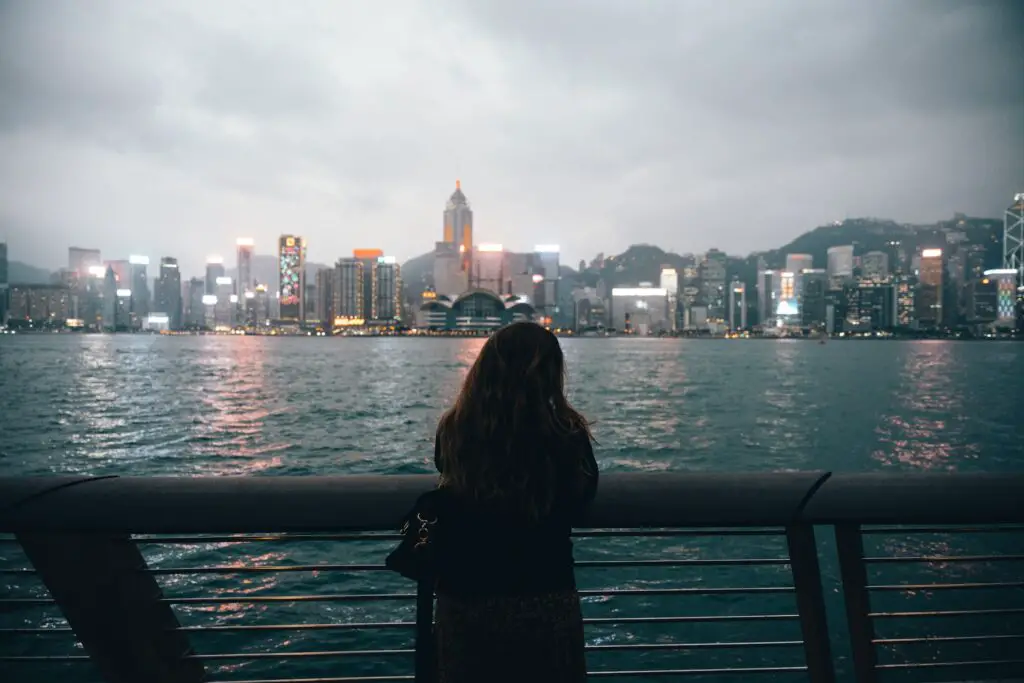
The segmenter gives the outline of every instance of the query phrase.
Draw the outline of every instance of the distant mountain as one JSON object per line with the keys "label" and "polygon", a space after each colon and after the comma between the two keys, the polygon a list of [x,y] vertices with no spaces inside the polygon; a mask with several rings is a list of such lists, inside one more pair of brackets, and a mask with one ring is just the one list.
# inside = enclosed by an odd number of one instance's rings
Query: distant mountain
{"label": "distant mountain", "polygon": [[8,282],[11,284],[46,284],[51,282],[51,272],[46,269],[37,267],[17,261],[8,261]]}

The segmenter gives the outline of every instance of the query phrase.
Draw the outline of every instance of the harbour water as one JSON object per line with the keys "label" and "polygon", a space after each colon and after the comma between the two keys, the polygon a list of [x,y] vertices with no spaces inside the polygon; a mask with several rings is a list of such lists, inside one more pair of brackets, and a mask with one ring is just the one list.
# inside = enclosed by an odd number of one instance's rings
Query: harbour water
{"label": "harbour water", "polygon": [[[195,476],[432,472],[433,429],[483,340],[391,338],[363,339],[37,335],[0,338],[0,475],[67,473]],[[1020,420],[1024,346],[1007,342],[906,342],[700,341],[641,339],[565,339],[572,401],[595,422],[596,452],[602,471],[769,471],[774,470],[1024,472],[1024,420]],[[247,595],[409,592],[408,583],[382,573],[295,572],[283,574],[161,576],[168,596],[239,596],[239,601],[178,607],[183,622],[190,624],[341,622],[411,619],[411,603],[386,602],[244,603]],[[144,550],[153,567],[246,564],[379,563],[389,543],[352,543],[152,545]],[[690,539],[579,539],[579,559],[785,557],[785,540],[771,536]],[[410,633],[382,628],[376,631],[198,634],[193,640],[198,652],[291,652],[408,647]],[[644,588],[729,585],[789,585],[788,567],[770,566],[680,570],[639,568],[581,570],[581,588]],[[593,597],[585,600],[586,616],[792,612],[792,594],[691,597]],[[589,657],[592,670],[801,664],[800,648],[727,650],[596,651]],[[795,621],[590,628],[590,644],[800,639]],[[227,661],[209,667],[221,680],[408,672],[408,658],[311,657],[285,661]],[[922,555],[993,548],[1007,542],[934,536],[877,540],[879,553]],[[0,644],[0,654],[74,652],[67,644],[36,639]],[[971,580],[979,566],[918,566],[916,578]],[[59,624],[59,611],[49,608],[29,614],[0,614],[0,625]],[[34,595],[40,590],[25,578],[0,577],[6,595]],[[901,606],[932,604],[935,594],[893,595]],[[976,594],[949,598],[945,605],[969,598],[976,607],[997,600]],[[0,545],[0,566],[18,561],[16,548]],[[70,669],[52,680],[89,680]],[[836,570],[825,562],[825,579],[834,582]],[[849,672],[840,651],[840,671]]]}

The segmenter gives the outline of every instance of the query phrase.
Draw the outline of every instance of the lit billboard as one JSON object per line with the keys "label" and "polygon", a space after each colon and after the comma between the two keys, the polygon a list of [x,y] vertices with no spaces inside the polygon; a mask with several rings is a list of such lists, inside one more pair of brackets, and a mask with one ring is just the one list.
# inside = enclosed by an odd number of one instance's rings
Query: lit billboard
{"label": "lit billboard", "polygon": [[285,305],[294,305],[299,303],[301,295],[301,271],[303,266],[302,239],[294,236],[283,236],[280,242],[279,248],[280,304]]}

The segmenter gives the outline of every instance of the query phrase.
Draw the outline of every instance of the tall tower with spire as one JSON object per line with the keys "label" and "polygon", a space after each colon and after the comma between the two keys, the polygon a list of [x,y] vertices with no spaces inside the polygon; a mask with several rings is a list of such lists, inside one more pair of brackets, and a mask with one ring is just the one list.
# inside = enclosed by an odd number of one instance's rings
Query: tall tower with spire
{"label": "tall tower with spire", "polygon": [[451,245],[459,251],[464,270],[468,270],[473,247],[473,213],[466,197],[462,191],[460,181],[456,179],[456,188],[447,203],[444,212],[443,242]]}

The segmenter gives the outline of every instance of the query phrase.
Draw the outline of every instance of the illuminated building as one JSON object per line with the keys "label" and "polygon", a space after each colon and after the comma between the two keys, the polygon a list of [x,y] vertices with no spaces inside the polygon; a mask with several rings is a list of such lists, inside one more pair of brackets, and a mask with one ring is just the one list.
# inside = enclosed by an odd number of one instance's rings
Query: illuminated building
{"label": "illuminated building", "polygon": [[506,252],[505,259],[506,266],[505,279],[503,286],[503,294],[508,295],[513,294],[523,298],[532,300],[534,290],[533,271],[533,265],[534,255],[530,253],[524,253]]}
{"label": "illuminated building", "polygon": [[469,273],[462,266],[462,257],[456,245],[444,242],[437,242],[435,246],[433,268],[435,292],[454,298],[467,291],[469,287],[468,277]]}
{"label": "illuminated building", "polygon": [[187,328],[194,329],[199,329],[205,326],[205,311],[203,301],[205,293],[205,280],[193,277],[189,280],[187,286],[187,294],[186,298],[187,312],[185,323]]}
{"label": "illuminated building", "polygon": [[1017,281],[1018,271],[1005,267],[1004,269],[992,269],[984,272],[985,278],[995,283],[996,295],[996,322],[1003,325],[1012,324],[1015,318]]}
{"label": "illuminated building", "polygon": [[804,270],[813,269],[813,257],[809,254],[798,254],[787,254],[785,271],[791,272],[795,274],[795,298],[799,303],[802,293],[802,279],[800,275]]}
{"label": "illuminated building", "polygon": [[114,316],[115,330],[120,331],[130,330],[132,325],[130,309],[132,292],[130,288],[124,288],[119,285],[115,291],[114,304]]}
{"label": "illuminated building", "polygon": [[668,293],[665,289],[650,287],[625,287],[621,288],[613,288],[611,294],[611,328],[629,334],[645,335],[670,330],[670,322],[668,316]]}
{"label": "illuminated building", "polygon": [[879,251],[872,251],[865,254],[861,257],[861,276],[863,279],[875,282],[883,282],[888,281],[890,273],[889,260],[889,254]]}
{"label": "illuminated building", "polygon": [[830,287],[835,288],[841,287],[853,278],[854,258],[854,247],[850,245],[830,247],[827,251],[827,273],[830,283]]}
{"label": "illuminated building", "polygon": [[34,327],[45,326],[61,327],[71,316],[71,291],[68,286],[61,284],[16,284],[9,287],[7,292],[9,305],[8,322],[13,328],[19,322]]}
{"label": "illuminated building", "polygon": [[401,296],[402,286],[400,266],[394,256],[380,256],[373,267],[372,273],[371,314],[370,319],[377,322],[387,322],[399,320],[401,316]]}
{"label": "illuminated building", "polygon": [[984,275],[982,277],[971,279],[967,285],[965,316],[968,322],[978,324],[995,322],[999,315],[999,300],[998,281]]}
{"label": "illuminated building", "polygon": [[182,294],[180,274],[177,259],[170,257],[162,257],[160,261],[160,268],[154,291],[154,312],[166,314],[167,318],[167,328],[173,330],[178,330],[182,328]]}
{"label": "illuminated building", "polygon": [[305,252],[306,246],[302,237],[291,235],[282,235],[279,239],[279,297],[280,311],[279,316],[282,321],[300,323],[304,321],[305,313]]}
{"label": "illuminated building", "polygon": [[139,329],[149,312],[150,306],[150,295],[147,270],[150,260],[148,256],[132,255],[129,259],[131,277],[129,286],[132,292],[130,303],[130,311],[133,328]]}
{"label": "illuminated building", "polygon": [[845,303],[844,330],[848,332],[865,332],[891,329],[895,322],[894,308],[895,300],[893,286],[889,284],[864,281],[844,287]]}
{"label": "illuminated building", "polygon": [[673,266],[662,265],[659,280],[659,286],[668,293],[668,305],[671,330],[676,330],[679,288],[679,276],[678,272]]}
{"label": "illuminated building", "polygon": [[75,274],[80,278],[84,278],[90,274],[91,269],[103,266],[100,250],[94,249],[85,249],[71,246],[68,250],[68,270]]}
{"label": "illuminated building", "polygon": [[896,277],[894,281],[895,316],[895,326],[899,328],[910,328],[915,326],[915,277],[903,274]]}
{"label": "illuminated building", "polygon": [[937,328],[942,326],[944,320],[943,313],[943,249],[924,249],[921,253],[920,264],[915,299],[915,317],[919,326],[923,328]]}
{"label": "illuminated building", "polygon": [[271,298],[265,285],[258,284],[254,286],[253,291],[246,292],[244,296],[245,300],[246,318],[248,325],[257,329],[269,325],[269,322],[272,317],[270,308],[271,302]]}
{"label": "illuminated building", "polygon": [[363,293],[364,289],[363,282],[365,269],[364,260],[352,257],[338,260],[335,266],[332,287],[332,292],[335,326],[346,325],[365,325],[366,318]]}
{"label": "illuminated building", "polygon": [[801,271],[799,276],[801,295],[799,303],[801,324],[806,327],[819,327],[825,324],[827,311],[826,306],[827,293],[829,288],[827,273],[825,269],[808,268]]}
{"label": "illuminated building", "polygon": [[513,322],[534,320],[535,310],[530,304],[512,296],[502,297],[495,293],[487,290],[473,290],[453,299],[440,295],[422,302],[417,318],[425,329],[442,330],[483,331],[492,330]]}
{"label": "illuminated building", "polygon": [[236,241],[236,254],[237,276],[236,280],[235,293],[244,299],[245,292],[252,291],[254,284],[252,276],[252,264],[254,252],[254,240],[251,238],[238,238]]}
{"label": "illuminated building", "polygon": [[126,288],[130,287],[131,277],[131,265],[128,260],[111,260],[106,263],[107,267],[113,271],[117,283],[119,287]]}
{"label": "illuminated building", "polygon": [[1024,287],[1024,193],[1016,193],[1013,203],[1005,212],[1004,217],[1003,244],[1003,270],[1013,270],[1016,274],[1016,287]]}
{"label": "illuminated building", "polygon": [[799,303],[797,297],[797,274],[789,271],[779,273],[779,291],[775,318],[783,324],[791,325],[800,323],[800,316]]}
{"label": "illuminated building", "polygon": [[206,263],[205,278],[205,294],[211,295],[215,295],[217,290],[216,282],[218,278],[226,276],[226,272],[223,262],[223,258],[219,256],[209,256]]}
{"label": "illuminated building", "polygon": [[238,300],[237,295],[234,294],[234,283],[232,277],[222,276],[216,279],[215,301],[213,308],[215,329],[230,329],[234,326]]}
{"label": "illuminated building", "polygon": [[456,189],[447,202],[443,217],[443,237],[442,242],[454,246],[460,255],[461,269],[468,272],[471,257],[473,253],[473,213],[466,197],[462,191],[460,181],[456,179]]}
{"label": "illuminated building", "polygon": [[361,310],[360,317],[366,321],[371,320],[373,313],[373,278],[374,268],[378,259],[384,256],[383,250],[366,248],[353,250],[353,257],[363,263],[362,271],[363,275],[362,279]]}
{"label": "illuminated building", "polygon": [[559,259],[560,249],[558,245],[535,245],[534,256],[533,280],[535,285],[533,304],[550,325],[550,320],[558,311],[558,283],[560,276],[560,264]]}
{"label": "illuminated building", "polygon": [[698,273],[701,284],[701,292],[708,309],[707,314],[710,321],[720,322],[725,320],[727,295],[726,286],[727,254],[717,249],[711,249],[705,255],[698,266]]}
{"label": "illuminated building", "polygon": [[729,327],[733,330],[740,330],[747,328],[746,293],[744,283],[737,281],[733,281],[729,290]]}

